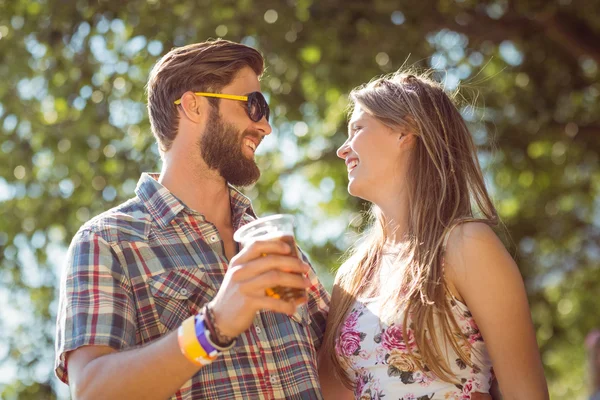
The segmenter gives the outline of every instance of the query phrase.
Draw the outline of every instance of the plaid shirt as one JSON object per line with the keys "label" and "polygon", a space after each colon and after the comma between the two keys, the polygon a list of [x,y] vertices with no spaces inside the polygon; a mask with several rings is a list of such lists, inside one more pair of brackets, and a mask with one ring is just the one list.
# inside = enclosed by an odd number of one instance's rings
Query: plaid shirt
{"label": "plaid shirt", "polygon": [[[55,371],[59,379],[68,384],[68,376],[65,353],[86,345],[104,345],[121,350],[149,343],[177,328],[186,318],[199,312],[203,305],[214,297],[222,282],[228,263],[224,255],[223,243],[215,226],[198,213],[190,209],[156,181],[157,175],[143,174],[136,189],[136,197],[86,223],[75,236],[69,249],[67,264],[61,279],[60,300],[57,325]],[[177,399],[221,398],[258,399],[322,399],[317,373],[316,354],[323,336],[328,308],[329,296],[311,269],[309,277],[314,284],[308,290],[308,303],[300,307],[292,317],[267,311],[260,312],[249,329],[238,337],[236,346],[218,357],[213,363],[200,369],[172,398]],[[229,188],[234,230],[255,219],[249,200],[235,189]]]}

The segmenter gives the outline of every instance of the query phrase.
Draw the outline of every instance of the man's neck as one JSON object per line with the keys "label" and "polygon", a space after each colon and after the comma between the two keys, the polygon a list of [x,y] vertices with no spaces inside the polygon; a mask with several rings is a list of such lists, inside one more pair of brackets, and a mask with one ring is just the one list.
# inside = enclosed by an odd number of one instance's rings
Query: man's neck
{"label": "man's neck", "polygon": [[158,181],[191,209],[204,215],[207,221],[210,221],[218,227],[231,227],[232,223],[230,199],[230,190],[226,182],[217,172],[206,169],[202,171],[197,171],[191,172],[192,168],[188,165],[183,165],[183,163],[171,162],[165,159]]}

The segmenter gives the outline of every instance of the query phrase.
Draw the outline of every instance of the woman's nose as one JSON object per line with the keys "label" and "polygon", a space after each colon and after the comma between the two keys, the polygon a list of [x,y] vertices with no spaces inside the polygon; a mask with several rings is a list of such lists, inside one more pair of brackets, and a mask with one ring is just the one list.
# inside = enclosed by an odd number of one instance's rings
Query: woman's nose
{"label": "woman's nose", "polygon": [[348,144],[348,140],[341,145],[336,152],[337,156],[342,159],[345,159],[348,152],[349,147]]}

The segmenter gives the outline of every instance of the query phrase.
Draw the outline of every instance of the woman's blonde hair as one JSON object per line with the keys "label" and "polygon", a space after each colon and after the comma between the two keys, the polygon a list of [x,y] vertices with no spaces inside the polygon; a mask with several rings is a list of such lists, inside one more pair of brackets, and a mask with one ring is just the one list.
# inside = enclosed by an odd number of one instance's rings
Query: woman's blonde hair
{"label": "woman's blonde hair", "polygon": [[[452,312],[443,267],[444,238],[453,226],[461,220],[474,220],[496,225],[498,221],[497,213],[486,190],[474,143],[465,122],[451,98],[440,85],[427,75],[414,72],[397,72],[356,88],[350,93],[351,107],[357,105],[388,127],[414,134],[417,138],[412,154],[406,182],[409,194],[409,214],[406,240],[398,259],[405,267],[394,282],[393,290],[382,291],[384,306],[382,320],[390,324],[398,314],[405,313],[402,328],[403,337],[407,338],[409,324],[414,327],[416,351],[409,351],[409,355],[422,371],[435,374],[439,378],[455,384],[456,380],[447,361],[445,342],[449,344],[466,365],[473,367],[473,363],[465,350],[465,343]],[[386,219],[376,206],[372,206],[370,213],[371,223],[359,242],[349,250],[349,256],[339,270],[335,280],[327,329],[324,338],[323,356],[332,362],[338,375],[348,388],[354,386],[346,373],[349,361],[335,353],[335,348],[341,327],[356,298],[367,290],[366,282],[374,280],[386,238]]]}

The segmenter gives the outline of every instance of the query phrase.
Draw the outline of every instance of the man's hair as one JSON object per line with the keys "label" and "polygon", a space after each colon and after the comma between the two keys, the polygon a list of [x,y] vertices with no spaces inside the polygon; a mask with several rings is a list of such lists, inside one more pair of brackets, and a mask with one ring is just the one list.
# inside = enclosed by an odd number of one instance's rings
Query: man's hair
{"label": "man's hair", "polygon": [[[152,129],[162,152],[169,150],[177,134],[179,115],[174,101],[180,98],[186,91],[203,92],[218,92],[225,86],[231,83],[238,71],[249,66],[260,78],[264,69],[264,59],[258,51],[245,45],[221,39],[217,39],[175,48],[170,51],[157,62],[151,71],[147,85],[148,103],[147,107]],[[218,99],[210,99],[213,106],[218,105]]]}

